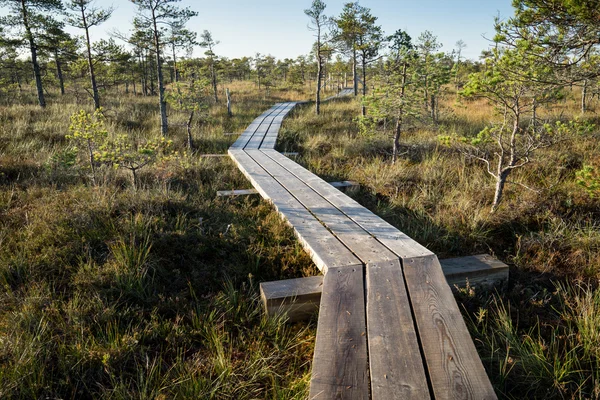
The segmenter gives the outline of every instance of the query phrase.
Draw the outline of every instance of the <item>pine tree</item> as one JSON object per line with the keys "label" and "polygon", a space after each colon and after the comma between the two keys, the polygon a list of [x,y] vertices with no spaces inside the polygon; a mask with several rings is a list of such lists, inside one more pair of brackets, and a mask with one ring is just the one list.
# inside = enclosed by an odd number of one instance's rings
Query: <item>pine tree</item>
{"label": "pine tree", "polygon": [[167,103],[165,93],[165,84],[163,74],[162,61],[162,53],[163,45],[168,41],[164,32],[160,27],[162,25],[173,25],[177,24],[182,25],[180,21],[186,21],[198,14],[188,8],[183,9],[173,5],[181,0],[129,0],[137,6],[138,12],[134,24],[137,28],[150,26],[156,62],[156,68],[159,97],[159,105],[161,121],[161,132],[164,137],[168,134]]}
{"label": "pine tree", "polygon": [[90,80],[92,88],[92,94],[94,105],[96,109],[100,108],[100,102],[99,93],[94,70],[94,61],[92,57],[92,50],[89,30],[93,27],[101,24],[107,21],[111,16],[114,8],[107,8],[103,9],[94,6],[94,0],[71,0],[66,4],[70,12],[67,18],[68,23],[73,26],[84,30],[85,35],[86,51]]}
{"label": "pine tree", "polygon": [[37,92],[39,105],[42,107],[46,106],[40,66],[38,60],[38,40],[40,33],[45,31],[46,27],[51,23],[55,22],[53,18],[47,14],[54,12],[58,12],[62,10],[62,2],[59,0],[0,0],[0,6],[8,7],[9,15],[0,18],[0,25],[17,30],[15,36],[22,40],[29,48]]}

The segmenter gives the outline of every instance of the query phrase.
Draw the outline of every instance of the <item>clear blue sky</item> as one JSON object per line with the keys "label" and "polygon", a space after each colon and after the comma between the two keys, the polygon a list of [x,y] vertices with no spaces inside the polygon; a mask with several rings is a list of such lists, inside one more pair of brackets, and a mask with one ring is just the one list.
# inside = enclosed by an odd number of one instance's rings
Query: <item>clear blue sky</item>
{"label": "clear blue sky", "polygon": [[[278,58],[293,58],[309,52],[314,39],[307,29],[308,18],[302,11],[310,6],[311,0],[209,0],[184,0],[177,4],[199,12],[198,16],[190,21],[187,27],[200,33],[206,28],[213,33],[213,37],[221,42],[216,49],[217,54],[229,57],[253,56],[256,52],[273,55]],[[414,39],[424,30],[431,30],[444,45],[444,51],[450,51],[461,38],[468,46],[463,53],[467,58],[476,59],[489,44],[481,35],[491,38],[494,34],[493,20],[496,15],[506,18],[512,15],[511,0],[360,0],[361,5],[370,8],[387,35],[399,29],[406,30]],[[107,36],[107,32],[117,29],[122,32],[127,32],[135,12],[135,6],[127,0],[95,0],[98,6],[113,5],[116,9],[111,19],[91,32],[93,41]],[[338,16],[346,0],[326,0],[326,15]],[[194,55],[201,55],[203,50],[197,49]]]}

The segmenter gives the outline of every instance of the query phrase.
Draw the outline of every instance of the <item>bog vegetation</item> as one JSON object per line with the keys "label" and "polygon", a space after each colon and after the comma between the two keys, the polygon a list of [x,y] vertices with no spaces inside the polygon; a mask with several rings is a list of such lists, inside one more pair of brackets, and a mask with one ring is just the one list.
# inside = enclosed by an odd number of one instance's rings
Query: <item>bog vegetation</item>
{"label": "bog vegetation", "polygon": [[[317,269],[272,208],[257,197],[218,198],[215,191],[251,186],[226,157],[204,157],[226,151],[240,131],[275,102],[313,98],[315,102],[298,108],[282,127],[277,149],[300,152],[297,161],[327,180],[356,180],[362,187],[351,196],[442,257],[489,253],[512,265],[509,283],[486,293],[468,286],[457,295],[485,366],[500,398],[600,398],[600,217],[599,98],[598,9],[595,1],[516,0],[514,18],[495,22],[494,44],[476,61],[463,59],[464,41],[457,42],[453,52],[440,52],[442,39],[430,31],[384,33],[371,11],[357,2],[346,4],[339,16],[329,17],[325,2],[314,0],[305,12],[315,44],[310,54],[283,60],[263,54],[231,59],[219,56],[219,41],[207,30],[199,36],[186,25],[197,12],[179,7],[176,0],[132,0],[139,12],[129,29],[104,39],[93,38],[89,28],[106,22],[114,11],[87,0],[0,0],[6,15],[0,19],[0,398],[254,398],[301,399],[307,396],[316,323],[287,324],[284,318],[266,319],[256,296],[260,281],[315,275]],[[355,96],[323,102],[344,87],[352,87]],[[80,29],[80,37],[67,33],[66,24]],[[205,50],[203,57],[191,57],[194,46]]]}

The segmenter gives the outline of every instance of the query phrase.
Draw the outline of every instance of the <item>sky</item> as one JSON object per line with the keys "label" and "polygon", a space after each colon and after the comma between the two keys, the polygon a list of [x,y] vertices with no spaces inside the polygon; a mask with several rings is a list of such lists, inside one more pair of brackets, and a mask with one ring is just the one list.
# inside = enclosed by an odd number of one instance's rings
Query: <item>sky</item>
{"label": "sky", "polygon": [[[307,29],[308,18],[303,11],[310,6],[311,0],[183,0],[176,5],[196,10],[200,14],[188,23],[188,28],[199,33],[208,29],[220,43],[215,50],[218,55],[232,58],[246,56],[253,56],[257,53],[270,54],[278,58],[295,58],[300,55],[309,53],[314,40],[313,33]],[[415,39],[425,30],[431,30],[444,46],[443,51],[451,51],[458,40],[463,40],[468,47],[462,53],[466,58],[477,59],[482,51],[489,46],[489,40],[494,34],[493,24],[495,15],[505,19],[513,15],[511,0],[360,0],[360,4],[371,9],[372,14],[378,18],[378,23],[388,35],[399,29],[405,30]],[[126,34],[135,14],[135,6],[128,0],[96,0],[96,6],[113,6],[115,10],[110,20],[91,30],[92,41],[109,37],[109,33],[116,30]],[[324,13],[329,16],[339,15],[346,0],[325,0],[327,7]],[[194,55],[202,55],[203,49],[196,49]],[[5,10],[0,9],[0,15],[6,14]],[[75,29],[72,33],[82,34]]]}

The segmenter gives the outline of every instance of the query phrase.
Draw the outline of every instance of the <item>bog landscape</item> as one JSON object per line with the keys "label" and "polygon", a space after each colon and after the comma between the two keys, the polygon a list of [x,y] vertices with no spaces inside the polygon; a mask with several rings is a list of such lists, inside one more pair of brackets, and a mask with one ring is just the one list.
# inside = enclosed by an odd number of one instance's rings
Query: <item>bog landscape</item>
{"label": "bog landscape", "polygon": [[[257,53],[234,59],[219,54],[220,38],[192,23],[199,12],[175,0],[130,0],[137,12],[130,25],[99,38],[94,36],[119,10],[101,0],[0,0],[0,399],[538,399],[600,399],[600,21],[597,0],[515,0],[509,18],[489,18],[490,44],[477,59],[466,58],[467,39],[448,44],[432,30],[385,32],[367,2],[346,3],[336,16],[322,0],[306,0],[303,22],[314,45],[295,59]],[[474,273],[466,264],[476,254],[483,266]],[[279,303],[269,303],[271,296],[285,298]]]}

